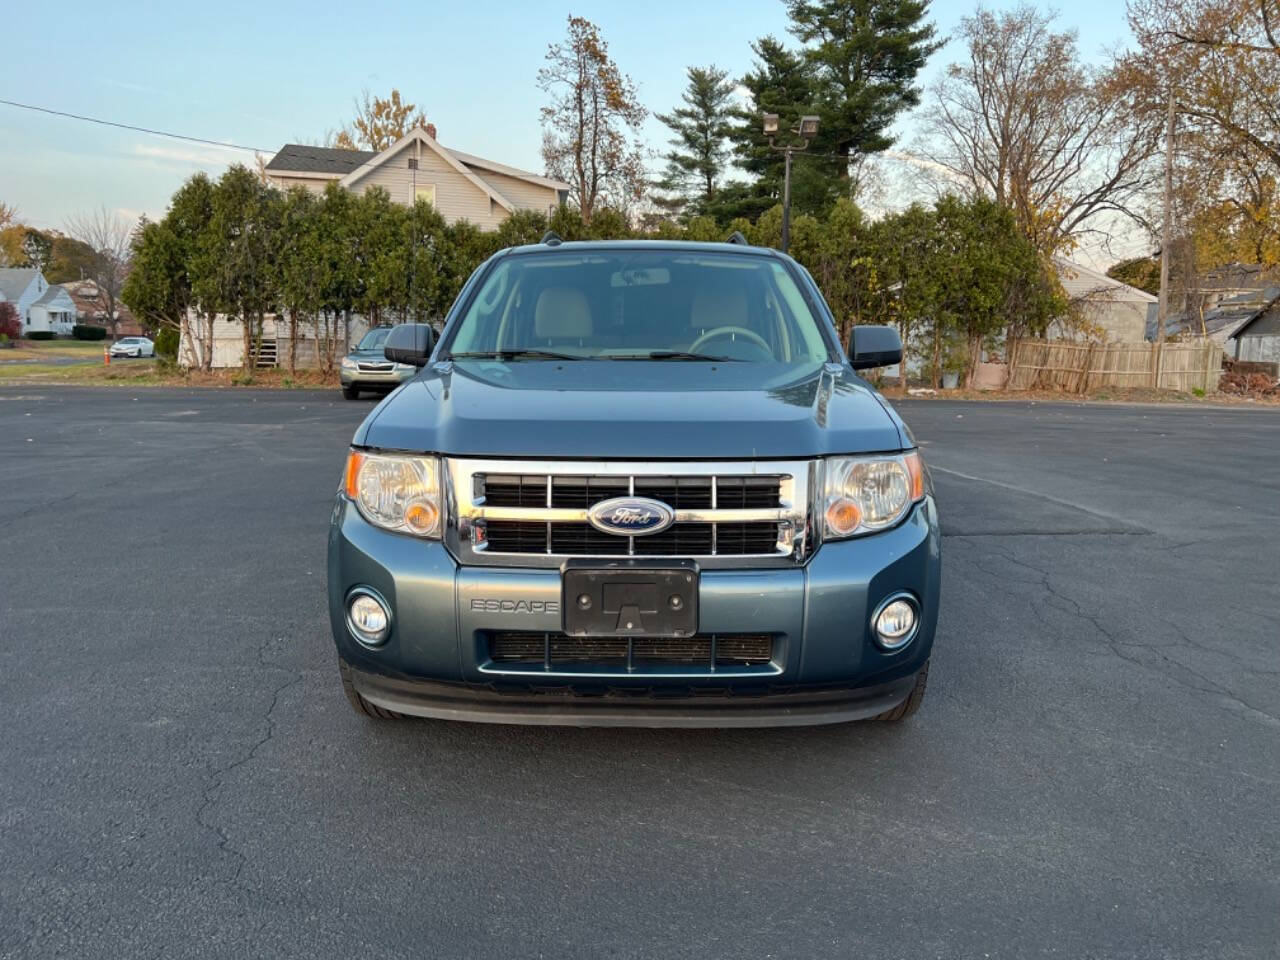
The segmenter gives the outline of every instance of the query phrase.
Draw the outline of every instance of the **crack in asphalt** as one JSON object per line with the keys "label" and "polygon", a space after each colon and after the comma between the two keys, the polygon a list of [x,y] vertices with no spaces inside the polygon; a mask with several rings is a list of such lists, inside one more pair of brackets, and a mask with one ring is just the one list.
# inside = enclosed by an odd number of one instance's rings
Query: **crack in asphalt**
{"label": "crack in asphalt", "polygon": [[[1160,651],[1177,645],[1143,642],[1121,639],[1105,626],[1099,616],[1087,612],[1081,603],[1054,587],[1051,581],[1051,573],[1006,551],[993,549],[994,553],[1014,565],[1035,574],[1034,578],[1014,582],[1039,586],[1048,596],[1061,604],[1054,608],[1092,626],[1101,639],[1101,645],[1118,658],[1158,674],[1186,689],[1234,705],[1226,708],[1254,717],[1267,725],[1280,727],[1280,718],[1248,702],[1234,692],[1195,670],[1172,659]],[[1125,652],[1123,646],[1150,650],[1169,666],[1163,668],[1149,661]],[[1213,653],[1219,653],[1194,642],[1176,625],[1170,624],[1185,645]],[[1046,626],[1051,626],[1041,613],[1038,605],[1033,600],[1029,605],[1038,620]],[[1011,579],[994,572],[971,560],[974,566],[996,579]],[[1199,681],[1199,686],[1179,674],[1187,674]]]}
{"label": "crack in asphalt", "polygon": [[[195,815],[196,821],[201,828],[216,835],[218,850],[237,858],[234,873],[228,878],[218,882],[228,886],[238,885],[240,876],[247,862],[247,856],[233,846],[231,836],[218,824],[205,821],[206,812],[216,803],[216,795],[225,783],[228,774],[252,761],[263,746],[274,738],[276,726],[273,716],[282,692],[304,680],[300,670],[297,675],[273,688],[270,704],[260,720],[265,721],[266,729],[262,736],[252,744],[244,755],[227,764],[212,771],[211,776],[213,782],[202,792],[202,802]],[[265,648],[273,641],[269,637],[259,645],[257,653],[259,663],[264,669],[289,671],[288,667],[265,660]]]}

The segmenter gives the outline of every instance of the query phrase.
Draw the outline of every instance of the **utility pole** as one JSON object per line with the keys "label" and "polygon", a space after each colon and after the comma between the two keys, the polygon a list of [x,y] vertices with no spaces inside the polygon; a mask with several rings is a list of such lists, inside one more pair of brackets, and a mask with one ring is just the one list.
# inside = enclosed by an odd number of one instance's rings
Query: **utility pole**
{"label": "utility pole", "polygon": [[1172,82],[1169,87],[1168,94],[1163,203],[1163,216],[1158,313],[1156,344],[1163,344],[1166,336],[1166,327],[1169,310],[1169,265],[1172,230],[1173,157],[1174,147],[1175,105],[1174,90]]}
{"label": "utility pole", "polygon": [[798,142],[793,140],[783,144],[774,142],[779,131],[779,115],[766,113],[763,116],[763,131],[769,138],[769,147],[784,154],[783,208],[781,234],[781,249],[784,253],[788,252],[790,235],[790,182],[792,157],[793,153],[806,151],[818,129],[819,117],[812,115],[801,116],[798,126],[789,132],[800,138]]}

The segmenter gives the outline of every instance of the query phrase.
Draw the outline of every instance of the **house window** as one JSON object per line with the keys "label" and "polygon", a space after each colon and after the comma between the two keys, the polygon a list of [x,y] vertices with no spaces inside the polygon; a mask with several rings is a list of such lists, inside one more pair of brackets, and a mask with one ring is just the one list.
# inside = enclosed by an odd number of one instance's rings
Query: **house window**
{"label": "house window", "polygon": [[417,186],[415,190],[415,200],[423,200],[433,207],[436,205],[436,189],[435,184]]}

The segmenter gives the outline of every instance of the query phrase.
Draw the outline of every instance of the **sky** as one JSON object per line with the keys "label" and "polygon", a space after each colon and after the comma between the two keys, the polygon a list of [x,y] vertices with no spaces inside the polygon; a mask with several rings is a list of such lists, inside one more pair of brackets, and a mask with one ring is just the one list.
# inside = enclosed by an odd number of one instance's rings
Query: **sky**
{"label": "sky", "polygon": [[[360,91],[384,94],[394,87],[425,111],[444,145],[525,169],[541,171],[539,109],[547,99],[534,83],[548,44],[562,38],[569,12],[597,22],[619,67],[635,81],[645,106],[663,112],[679,102],[687,66],[714,64],[739,76],[752,66],[751,41],[765,34],[788,37],[783,0],[657,0],[563,4],[538,0],[473,2],[267,3],[165,4],[95,1],[15,5],[4,14],[6,33],[31,42],[7,42],[0,99],[274,152],[285,142],[316,141],[351,118]],[[0,200],[17,206],[23,219],[39,227],[65,230],[68,217],[104,206],[129,218],[162,216],[173,191],[197,169],[217,174],[233,161],[252,163],[253,153],[104,127],[0,104]],[[1082,54],[1093,59],[1129,39],[1121,0],[1077,0],[1060,11],[1060,25],[1078,30]],[[944,40],[977,0],[934,0],[929,13]],[[954,41],[930,59],[924,83],[962,53]],[[654,149],[665,147],[665,128],[651,117],[642,132]],[[899,124],[903,147],[911,146],[911,117]],[[1115,259],[1094,251],[1085,260]],[[1012,3],[987,3],[998,10]]]}

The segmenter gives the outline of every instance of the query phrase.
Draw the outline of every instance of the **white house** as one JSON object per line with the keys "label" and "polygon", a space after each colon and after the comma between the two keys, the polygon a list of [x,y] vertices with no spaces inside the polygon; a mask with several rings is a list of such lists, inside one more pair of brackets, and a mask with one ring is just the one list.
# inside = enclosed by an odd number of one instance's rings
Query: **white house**
{"label": "white house", "polygon": [[[531,210],[550,216],[567,197],[569,184],[445,147],[436,140],[434,127],[416,128],[382,152],[326,148],[286,143],[263,168],[269,183],[282,190],[300,186],[319,194],[331,182],[358,194],[376,186],[386,190],[393,201],[408,206],[422,199],[431,204],[449,224],[465,220],[484,230],[495,230],[516,211]],[[357,315],[347,319],[329,318],[329,328],[318,333],[308,322],[298,330],[298,366],[315,366],[327,340],[356,343],[368,327],[364,318]],[[243,331],[239,322],[220,315],[212,322],[212,367],[240,366],[243,355]],[[287,321],[269,314],[264,321],[257,366],[284,366],[289,351],[290,337]],[[184,365],[199,365],[200,338],[190,336],[190,317],[180,339],[179,362]]]}
{"label": "white house", "polygon": [[[1077,317],[1084,320],[1104,341],[1142,343],[1147,319],[1155,315],[1158,298],[1097,271],[1060,257],[1054,257],[1054,265],[1059,279]],[[1072,338],[1074,331],[1056,320],[1050,331],[1050,337]]]}
{"label": "white house", "polygon": [[76,305],[68,293],[61,285],[49,285],[40,270],[35,268],[0,268],[0,300],[15,304],[21,322],[23,336],[31,332],[48,331],[69,336],[76,321]]}
{"label": "white house", "polygon": [[281,189],[299,186],[321,193],[330,181],[359,194],[374,186],[385,188],[393,201],[411,206],[417,198],[429,201],[449,223],[465,219],[484,230],[493,230],[517,210],[531,210],[550,215],[567,196],[569,184],[445,147],[434,138],[434,128],[416,128],[382,152],[336,149],[294,144],[284,145],[264,168],[269,182]]}

